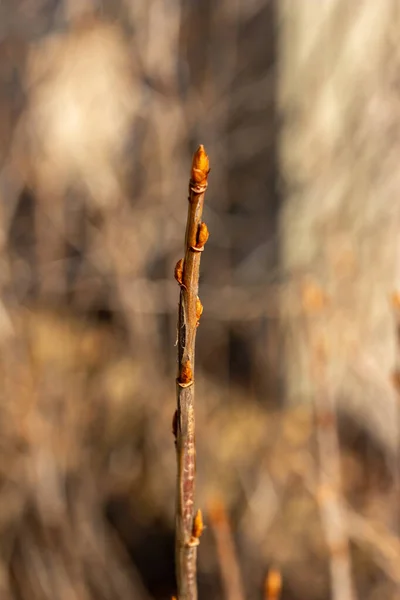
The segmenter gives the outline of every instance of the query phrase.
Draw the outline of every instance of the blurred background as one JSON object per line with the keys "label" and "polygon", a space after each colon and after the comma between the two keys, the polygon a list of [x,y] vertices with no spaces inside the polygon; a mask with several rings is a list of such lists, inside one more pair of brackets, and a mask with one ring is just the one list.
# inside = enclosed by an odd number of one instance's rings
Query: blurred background
{"label": "blurred background", "polygon": [[212,162],[204,218],[212,234],[202,257],[200,291],[204,312],[197,336],[197,500],[206,524],[198,555],[199,598],[234,600],[273,598],[265,583],[268,570],[277,569],[283,581],[282,600],[400,599],[400,485],[398,392],[400,388],[400,120],[400,8],[397,0],[383,2],[322,0],[2,0],[0,10],[0,599],[10,600],[165,600],[174,595],[174,520],[176,461],[171,425],[175,406],[177,286],[172,275],[176,261],[182,258],[191,157],[199,143],[204,144]]}

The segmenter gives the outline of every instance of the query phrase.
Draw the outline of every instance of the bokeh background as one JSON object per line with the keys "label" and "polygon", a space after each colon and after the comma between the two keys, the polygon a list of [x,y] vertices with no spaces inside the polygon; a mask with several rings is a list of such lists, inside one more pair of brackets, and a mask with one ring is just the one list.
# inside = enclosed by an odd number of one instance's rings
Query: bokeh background
{"label": "bokeh background", "polygon": [[0,12],[0,598],[6,600],[165,600],[175,593],[173,548],[176,463],[171,424],[175,406],[177,285],[173,277],[174,264],[182,256],[191,154],[203,142],[212,162],[204,216],[211,233],[202,261],[200,289],[204,312],[198,334],[196,366],[197,410],[197,501],[207,526],[199,550],[199,598],[214,600],[270,599],[264,581],[270,568],[282,574],[282,600],[388,600],[400,598],[400,468],[399,463],[400,223],[400,8],[397,0],[199,0],[2,0]]}

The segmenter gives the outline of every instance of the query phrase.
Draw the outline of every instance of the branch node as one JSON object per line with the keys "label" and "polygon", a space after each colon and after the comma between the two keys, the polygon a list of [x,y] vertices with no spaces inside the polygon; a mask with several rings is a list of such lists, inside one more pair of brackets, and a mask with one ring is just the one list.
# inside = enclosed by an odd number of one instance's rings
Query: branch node
{"label": "branch node", "polygon": [[199,546],[200,542],[199,538],[192,536],[188,542],[186,544],[187,547],[191,548]]}
{"label": "branch node", "polygon": [[194,384],[194,380],[192,380],[186,383],[182,383],[178,378],[176,381],[177,385],[182,388],[187,388],[193,385]]}
{"label": "branch node", "polygon": [[195,198],[189,196],[189,201],[192,202],[196,200],[196,196],[201,194],[205,192],[207,189],[208,185],[207,183],[199,184],[191,180],[189,186],[190,191],[191,191],[195,194]]}

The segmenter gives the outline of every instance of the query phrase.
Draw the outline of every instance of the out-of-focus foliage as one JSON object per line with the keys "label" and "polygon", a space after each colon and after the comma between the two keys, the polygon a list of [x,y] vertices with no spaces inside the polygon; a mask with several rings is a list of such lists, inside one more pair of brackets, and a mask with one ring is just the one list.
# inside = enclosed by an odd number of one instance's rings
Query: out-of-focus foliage
{"label": "out-of-focus foliage", "polygon": [[[332,597],[335,558],[323,517],[328,498],[339,498],[354,583],[359,599],[397,598],[400,583],[398,417],[396,390],[391,377],[396,369],[398,300],[390,301],[399,284],[398,243],[398,36],[400,24],[396,0],[382,2],[333,0],[223,0],[192,2],[153,0],[5,0],[0,6],[0,598],[9,600],[169,599],[174,593],[173,541],[176,467],[171,424],[175,400],[177,289],[172,270],[182,253],[191,154],[200,142],[206,146],[212,167],[204,217],[211,233],[202,261],[200,289],[204,312],[198,334],[196,363],[198,499],[207,526],[199,550],[199,598],[225,599],[224,573],[230,572],[218,543],[216,505],[226,510],[247,598],[260,598],[267,569],[273,564],[283,576],[283,600],[321,600]],[[322,485],[324,471],[335,473],[316,433],[326,440],[339,438],[341,477]],[[333,402],[325,414],[325,396]]]}

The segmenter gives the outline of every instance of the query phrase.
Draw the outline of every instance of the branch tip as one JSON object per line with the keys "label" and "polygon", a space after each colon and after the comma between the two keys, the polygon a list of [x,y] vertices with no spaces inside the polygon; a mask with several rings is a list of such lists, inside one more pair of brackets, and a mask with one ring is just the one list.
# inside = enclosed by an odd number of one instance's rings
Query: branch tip
{"label": "branch tip", "polygon": [[208,154],[207,156],[203,145],[200,145],[197,150],[194,154],[192,162],[191,177],[192,182],[196,184],[202,185],[206,184],[209,171],[210,171]]}

